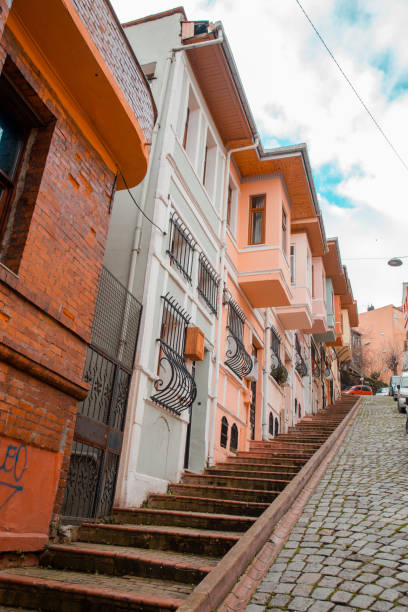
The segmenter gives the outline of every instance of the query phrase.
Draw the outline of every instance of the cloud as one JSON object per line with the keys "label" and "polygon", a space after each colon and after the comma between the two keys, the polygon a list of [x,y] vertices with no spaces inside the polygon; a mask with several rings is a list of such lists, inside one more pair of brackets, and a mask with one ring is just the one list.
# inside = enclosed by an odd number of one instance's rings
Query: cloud
{"label": "cloud", "polygon": [[[408,221],[407,216],[408,172],[399,161],[362,107],[305,18],[295,1],[243,0],[185,0],[184,5],[188,18],[193,20],[206,19],[223,22],[252,110],[265,146],[270,147],[302,142],[307,144],[328,235],[339,235],[343,259],[352,258],[347,263],[353,289],[362,310],[371,302],[376,306],[400,302],[404,267],[392,269],[385,264],[388,257],[407,254]],[[408,21],[408,2],[393,0],[302,0],[303,5],[340,64],[402,157],[408,162],[408,123],[406,119],[408,103],[408,46],[406,42],[406,25]],[[121,20],[125,21],[170,8],[167,0],[112,0]],[[354,261],[356,257],[377,257],[384,259]]]}

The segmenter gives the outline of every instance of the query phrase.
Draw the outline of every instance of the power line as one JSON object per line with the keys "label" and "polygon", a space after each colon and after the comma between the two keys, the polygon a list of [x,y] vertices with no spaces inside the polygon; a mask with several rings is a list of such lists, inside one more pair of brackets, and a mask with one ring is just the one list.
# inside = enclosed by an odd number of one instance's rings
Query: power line
{"label": "power line", "polygon": [[133,202],[139,210],[144,217],[155,227],[161,231],[163,235],[166,235],[166,232],[159,227],[155,222],[146,215],[144,211],[138,203],[133,195],[130,190],[121,170],[119,168],[119,172],[126,188]]}
{"label": "power line", "polygon": [[295,0],[301,10],[309,23],[324,46],[339,70],[368,114],[377,128],[380,132],[392,150],[406,170],[408,171],[408,165],[393,144],[364,101],[336,59],[334,55],[327,45],[323,38],[311,20],[311,19],[303,7],[299,0]]}

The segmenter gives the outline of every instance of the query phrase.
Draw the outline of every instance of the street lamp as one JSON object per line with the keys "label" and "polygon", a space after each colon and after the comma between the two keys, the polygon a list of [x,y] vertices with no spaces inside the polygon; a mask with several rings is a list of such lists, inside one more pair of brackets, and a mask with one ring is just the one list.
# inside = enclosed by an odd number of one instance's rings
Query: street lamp
{"label": "street lamp", "polygon": [[389,260],[387,262],[389,266],[394,267],[398,267],[402,265],[403,264],[402,259],[407,258],[408,258],[408,256],[403,256],[401,257],[394,257]]}

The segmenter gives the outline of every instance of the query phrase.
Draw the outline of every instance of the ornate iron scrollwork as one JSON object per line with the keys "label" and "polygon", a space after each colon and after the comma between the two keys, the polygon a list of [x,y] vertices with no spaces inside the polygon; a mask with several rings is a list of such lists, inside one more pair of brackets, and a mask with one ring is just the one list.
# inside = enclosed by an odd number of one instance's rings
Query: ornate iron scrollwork
{"label": "ornate iron scrollwork", "polygon": [[252,368],[252,358],[247,352],[241,340],[234,334],[229,327],[230,334],[227,337],[227,341],[226,358],[225,363],[235,374],[241,378],[249,374]]}
{"label": "ornate iron scrollwork", "polygon": [[196,385],[193,377],[186,367],[184,354],[186,330],[191,318],[178,304],[174,298],[167,294],[162,297],[164,304],[161,328],[159,364],[159,378],[154,382],[154,387],[157,392],[150,397],[154,402],[178,415],[185,410],[191,408],[197,393]]}
{"label": "ornate iron scrollwork", "polygon": [[297,352],[296,353],[296,361],[295,368],[298,373],[301,377],[304,377],[308,375],[308,369],[306,364],[301,354]]}
{"label": "ornate iron scrollwork", "polygon": [[287,380],[288,376],[288,372],[286,368],[281,361],[279,356],[277,356],[272,350],[271,361],[271,375],[276,381],[280,385],[284,384]]}
{"label": "ornate iron scrollwork", "polygon": [[160,373],[161,377],[155,381],[154,386],[157,392],[150,398],[161,406],[178,414],[191,407],[195,399],[197,391],[195,382],[191,374],[186,368],[184,358],[176,352],[164,342],[160,340],[161,351],[160,364]]}

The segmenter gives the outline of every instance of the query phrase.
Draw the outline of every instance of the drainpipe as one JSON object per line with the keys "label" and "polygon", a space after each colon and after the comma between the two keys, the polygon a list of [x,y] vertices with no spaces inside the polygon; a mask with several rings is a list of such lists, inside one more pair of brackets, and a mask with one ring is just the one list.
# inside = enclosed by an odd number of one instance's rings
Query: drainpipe
{"label": "drainpipe", "polygon": [[260,137],[256,136],[254,144],[229,150],[227,153],[224,176],[224,186],[222,208],[221,234],[220,239],[221,244],[220,265],[220,289],[218,295],[218,314],[216,336],[216,352],[214,389],[212,401],[211,428],[208,459],[210,467],[213,464],[213,454],[215,434],[216,416],[219,382],[219,373],[221,357],[220,352],[222,329],[223,288],[226,281],[225,268],[226,246],[226,210],[228,194],[231,155],[234,153],[254,149],[258,146]]}
{"label": "drainpipe", "polygon": [[[195,48],[220,44],[224,41],[221,28],[216,30],[220,33],[216,39],[173,48],[170,55],[167,60],[158,107],[158,116],[153,131],[151,140],[152,142],[152,147],[150,156],[150,160],[154,159],[157,147],[158,135],[163,119],[164,110],[166,106],[165,102],[168,95],[168,85],[171,71],[171,67],[174,62],[175,53],[179,51],[184,51]],[[144,181],[142,194],[140,204],[141,209],[138,213],[131,255],[131,259],[128,278],[128,290],[132,293],[133,285],[133,281],[136,273],[137,263],[137,257],[140,251],[140,247],[142,228],[143,213],[145,209],[148,188],[153,164],[150,161],[148,168]]]}
{"label": "drainpipe", "polygon": [[263,392],[262,405],[262,440],[268,441],[269,437],[267,406],[267,392],[268,376],[270,369],[270,351],[271,341],[270,337],[271,331],[271,327],[268,318],[267,311],[265,314],[265,343],[264,358],[263,379],[262,394]]}

